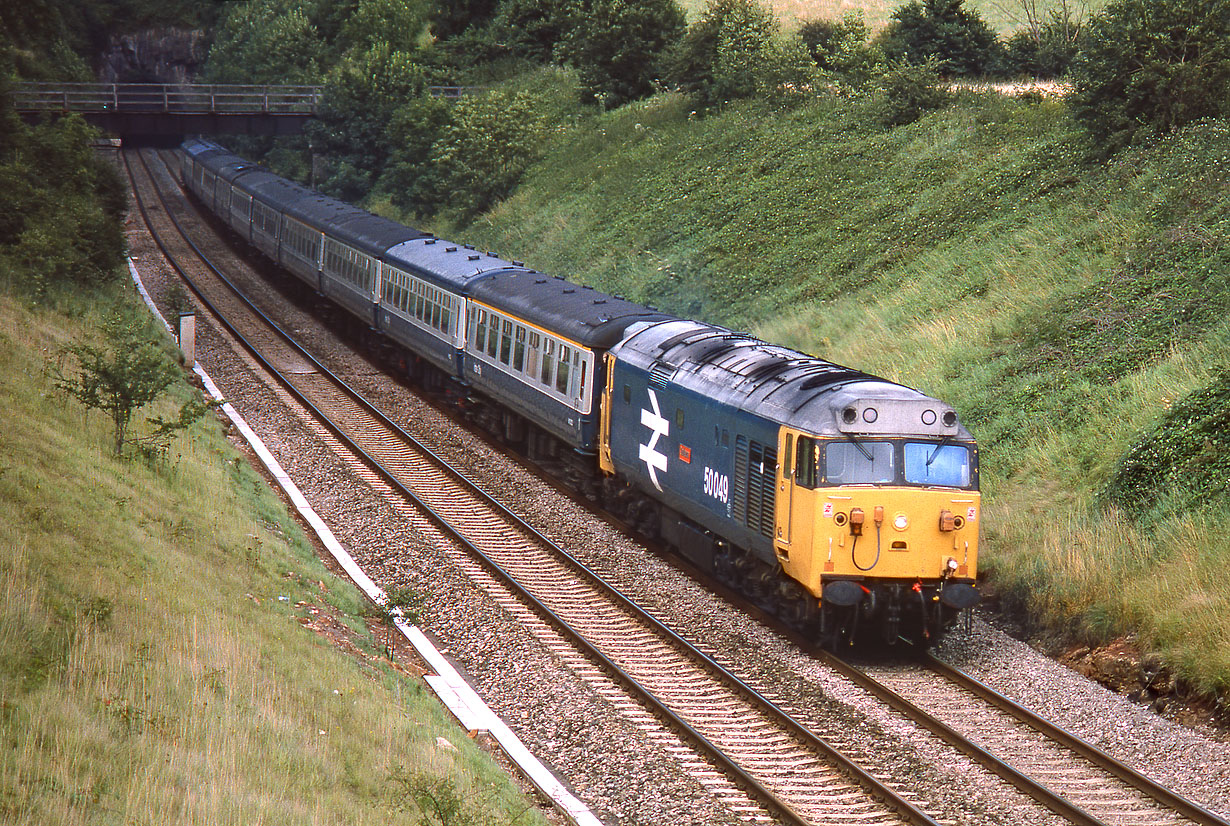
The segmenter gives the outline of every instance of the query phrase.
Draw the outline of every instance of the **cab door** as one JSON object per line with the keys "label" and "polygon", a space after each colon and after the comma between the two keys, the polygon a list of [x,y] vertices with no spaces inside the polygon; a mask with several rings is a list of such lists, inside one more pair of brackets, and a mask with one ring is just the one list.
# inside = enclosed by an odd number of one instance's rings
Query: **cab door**
{"label": "cab door", "polygon": [[787,574],[804,583],[809,582],[814,562],[812,548],[816,504],[814,492],[815,481],[816,441],[814,437],[799,431],[782,427],[779,436],[779,456],[783,457],[778,468],[776,482],[777,490],[775,548],[777,559]]}

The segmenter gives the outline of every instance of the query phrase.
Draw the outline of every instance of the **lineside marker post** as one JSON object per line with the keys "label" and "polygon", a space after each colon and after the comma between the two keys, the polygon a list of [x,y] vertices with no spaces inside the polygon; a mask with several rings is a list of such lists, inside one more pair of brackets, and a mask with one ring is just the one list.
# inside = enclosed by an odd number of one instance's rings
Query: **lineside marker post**
{"label": "lineside marker post", "polygon": [[194,312],[184,312],[179,314],[179,345],[184,357],[184,365],[191,370],[195,366],[195,331],[196,321]]}

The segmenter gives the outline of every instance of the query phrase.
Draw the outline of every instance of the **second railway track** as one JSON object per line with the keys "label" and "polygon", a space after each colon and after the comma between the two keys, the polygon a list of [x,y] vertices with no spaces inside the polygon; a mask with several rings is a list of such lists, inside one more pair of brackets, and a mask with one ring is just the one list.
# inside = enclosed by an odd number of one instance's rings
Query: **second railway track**
{"label": "second railway track", "polygon": [[[361,451],[374,484],[387,494],[404,486],[405,497],[456,537],[471,553],[457,563],[511,612],[540,627],[539,638],[553,638],[559,656],[687,766],[707,789],[745,820],[811,823],[935,823],[918,797],[909,793],[910,779],[876,766],[875,757],[830,729],[824,734],[852,757],[842,757],[812,730],[824,731],[822,722],[794,723],[760,693],[712,661],[599,581],[559,548],[454,473],[271,326],[252,313],[196,255],[162,203],[149,211],[151,231],[162,236],[169,255],[181,257],[186,277],[195,272],[201,296],[226,308],[253,351],[266,351],[269,369],[281,366],[281,380],[318,414],[339,440]],[[1121,824],[1221,823],[1225,821],[1177,818],[1153,803],[1143,808],[1158,820],[1064,816],[1069,822]],[[143,158],[132,170],[134,190],[155,198],[156,176],[167,185],[174,175],[147,167]],[[1078,796],[1081,784],[1063,794],[1075,809],[1099,811],[1093,801]],[[1049,767],[1032,771],[1052,778]]]}

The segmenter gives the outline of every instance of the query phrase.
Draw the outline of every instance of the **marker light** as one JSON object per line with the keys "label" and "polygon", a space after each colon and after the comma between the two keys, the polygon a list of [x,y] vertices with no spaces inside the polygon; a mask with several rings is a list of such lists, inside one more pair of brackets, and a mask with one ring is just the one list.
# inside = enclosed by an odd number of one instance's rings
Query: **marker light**
{"label": "marker light", "polygon": [[909,525],[909,520],[907,514],[902,513],[895,515],[893,522],[894,528],[899,531],[905,531]]}

